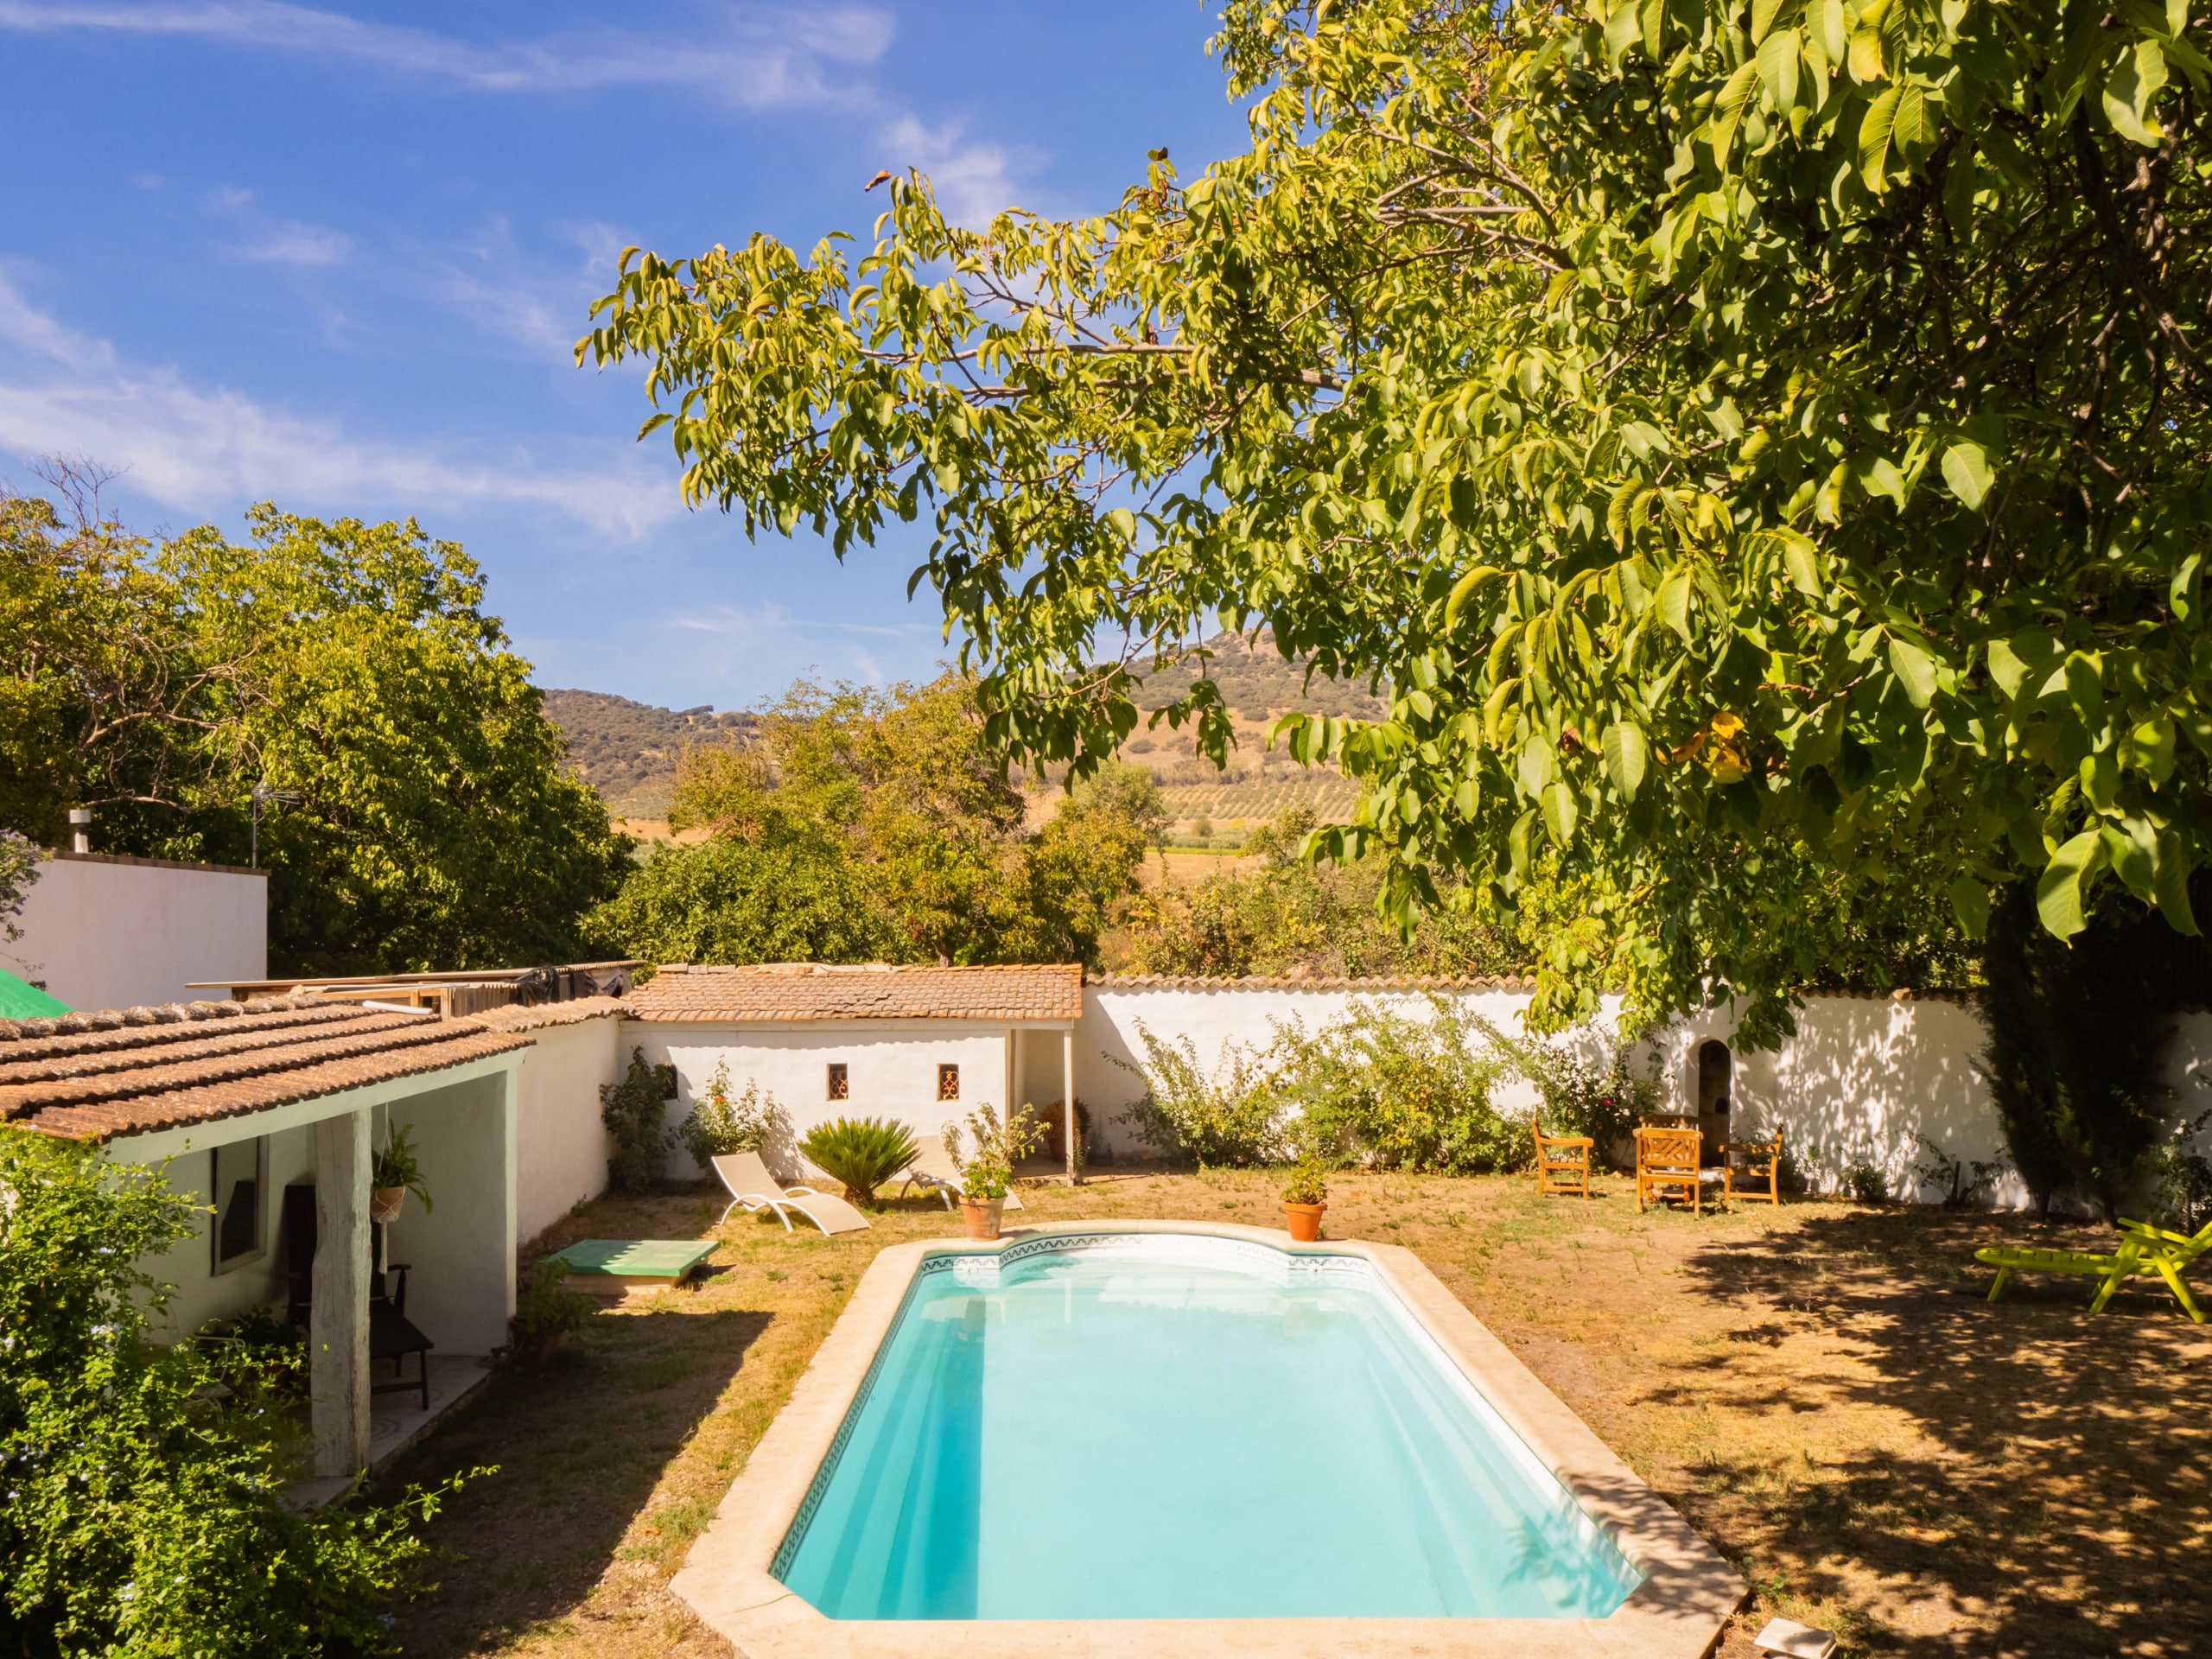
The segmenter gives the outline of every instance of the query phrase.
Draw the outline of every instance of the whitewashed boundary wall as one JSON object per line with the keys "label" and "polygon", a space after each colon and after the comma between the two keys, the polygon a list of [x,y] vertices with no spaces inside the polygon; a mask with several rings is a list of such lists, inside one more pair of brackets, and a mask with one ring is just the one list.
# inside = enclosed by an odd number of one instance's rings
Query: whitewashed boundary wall
{"label": "whitewashed boundary wall", "polygon": [[[1780,1128],[1808,1184],[1816,1191],[1839,1191],[1853,1165],[1879,1169],[1896,1196],[1930,1203],[1945,1195],[1916,1173],[1930,1162],[1927,1142],[1964,1164],[2000,1159],[2005,1142],[1980,1066],[1987,1036],[1974,1005],[1954,997],[1815,995],[1796,1014],[1797,1033],[1770,1052],[1746,1052],[1734,1039],[1738,1016],[1732,1007],[1715,1008],[1665,1027],[1631,1055],[1639,1071],[1654,1055],[1666,1109],[1695,1110],[1700,1046],[1715,1038],[1730,1045],[1734,1133],[1740,1139]],[[1142,1090],[1141,1080],[1113,1062],[1141,1058],[1138,1024],[1167,1041],[1192,1040],[1205,1069],[1218,1066],[1229,1044],[1262,1047],[1272,1039],[1274,1021],[1301,1020],[1308,1032],[1342,1018],[1355,1001],[1372,1001],[1425,1017],[1431,992],[1395,983],[1169,981],[1099,982],[1085,987],[1084,1017],[1077,1031],[1077,1086],[1113,1151],[1135,1150],[1128,1127],[1114,1121]],[[2212,1105],[2212,1011],[2181,1014],[2164,1063],[2176,1110],[2190,1118]],[[1517,1037],[1529,991],[1509,981],[1446,992]],[[2029,1197],[2017,1176],[2006,1174],[1984,1198],[2001,1207],[2024,1206]],[[1532,1093],[1516,1083],[1496,1096],[1502,1109],[1525,1109]],[[1601,1019],[1609,1026],[1618,1006],[1609,1001]]]}
{"label": "whitewashed boundary wall", "polygon": [[210,993],[187,989],[188,982],[262,980],[267,974],[267,873],[100,855],[54,852],[41,860],[18,919],[22,938],[0,944],[0,967],[44,988],[75,1010],[102,1010],[189,1001]]}

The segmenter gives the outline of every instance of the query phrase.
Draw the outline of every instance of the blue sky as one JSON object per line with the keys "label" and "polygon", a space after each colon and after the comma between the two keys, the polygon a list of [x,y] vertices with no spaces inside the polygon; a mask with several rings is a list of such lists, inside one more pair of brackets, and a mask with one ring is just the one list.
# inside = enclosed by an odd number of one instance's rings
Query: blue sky
{"label": "blue sky", "polygon": [[433,534],[461,541],[486,569],[491,600],[544,685],[585,686],[672,706],[745,707],[808,671],[868,680],[924,674],[944,652],[933,596],[903,597],[918,537],[837,563],[811,539],[748,541],[731,519],[683,511],[665,441],[632,442],[646,409],[637,370],[577,370],[570,353],[626,243],[680,255],[763,230],[804,246],[835,228],[864,234],[881,199],[861,192],[879,167],[921,166],[970,223],[1011,203],[1058,214],[1108,207],[1163,143],[1184,175],[1242,147],[1244,127],[1203,46],[1213,17],[1197,0],[861,5],[358,3],[350,11],[250,0],[0,0],[0,146],[12,160],[0,233],[0,476],[26,486],[34,457],[79,454],[124,471],[111,496],[137,528],[239,527],[242,508],[260,499],[321,517],[416,518]]}

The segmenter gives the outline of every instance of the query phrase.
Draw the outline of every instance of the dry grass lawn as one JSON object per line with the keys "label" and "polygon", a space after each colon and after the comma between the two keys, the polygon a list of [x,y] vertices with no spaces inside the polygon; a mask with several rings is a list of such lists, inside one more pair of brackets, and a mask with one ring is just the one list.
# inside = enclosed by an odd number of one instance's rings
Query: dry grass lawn
{"label": "dry grass lawn", "polygon": [[[1997,1656],[2211,1653],[2212,1338],[2148,1288],[2125,1294],[2093,1321],[2082,1281],[2033,1284],[1993,1308],[1971,1248],[1999,1235],[2088,1243],[2095,1230],[2042,1230],[2024,1219],[1808,1203],[1717,1214],[1639,1213],[1622,1179],[1593,1200],[1536,1199],[1524,1179],[1344,1176],[1332,1182],[1330,1234],[1405,1244],[1744,1573],[1754,1595],[1720,1651],[1748,1659],[1750,1631],[1777,1612],[1840,1630],[1851,1653]],[[394,1473],[398,1482],[493,1464],[431,1526],[443,1586],[401,1616],[408,1651],[423,1655],[728,1655],[664,1587],[877,1249],[894,1241],[957,1234],[957,1217],[919,1199],[890,1206],[868,1232],[831,1240],[739,1215],[724,1232],[710,1282],[599,1315],[550,1368],[508,1373]],[[1275,1179],[1262,1172],[1178,1175],[1103,1172],[1084,1188],[1027,1187],[1025,1220],[1152,1216],[1280,1225]],[[720,1206],[702,1194],[591,1205],[556,1230],[547,1249],[584,1236],[702,1236]],[[1117,1430],[1089,1424],[1104,1451]]]}

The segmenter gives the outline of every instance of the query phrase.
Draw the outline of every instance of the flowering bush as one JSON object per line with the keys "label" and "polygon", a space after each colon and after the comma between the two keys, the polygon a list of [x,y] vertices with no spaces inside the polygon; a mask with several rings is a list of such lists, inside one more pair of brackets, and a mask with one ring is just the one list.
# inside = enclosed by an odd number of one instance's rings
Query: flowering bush
{"label": "flowering bush", "polygon": [[678,1141],[703,1172],[715,1157],[761,1150],[772,1141],[787,1141],[791,1134],[787,1115],[772,1094],[762,1091],[755,1079],[749,1079],[742,1093],[733,1096],[727,1062],[719,1062],[703,1092],[676,1133]]}

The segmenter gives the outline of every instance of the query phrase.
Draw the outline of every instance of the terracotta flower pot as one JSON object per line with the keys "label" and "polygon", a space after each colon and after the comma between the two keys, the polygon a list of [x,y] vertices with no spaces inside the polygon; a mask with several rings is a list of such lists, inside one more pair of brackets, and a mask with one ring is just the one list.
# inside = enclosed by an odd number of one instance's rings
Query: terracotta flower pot
{"label": "terracotta flower pot", "polygon": [[978,1202],[963,1198],[961,1207],[969,1238],[976,1241],[995,1241],[999,1238],[1005,1198],[1001,1197]]}
{"label": "terracotta flower pot", "polygon": [[1284,1205],[1289,1233],[1293,1242],[1313,1242],[1319,1239],[1325,1203],[1300,1204],[1286,1201]]}
{"label": "terracotta flower pot", "polygon": [[372,1193],[370,1211],[372,1221],[387,1224],[397,1218],[407,1191],[404,1185],[373,1189]]}

